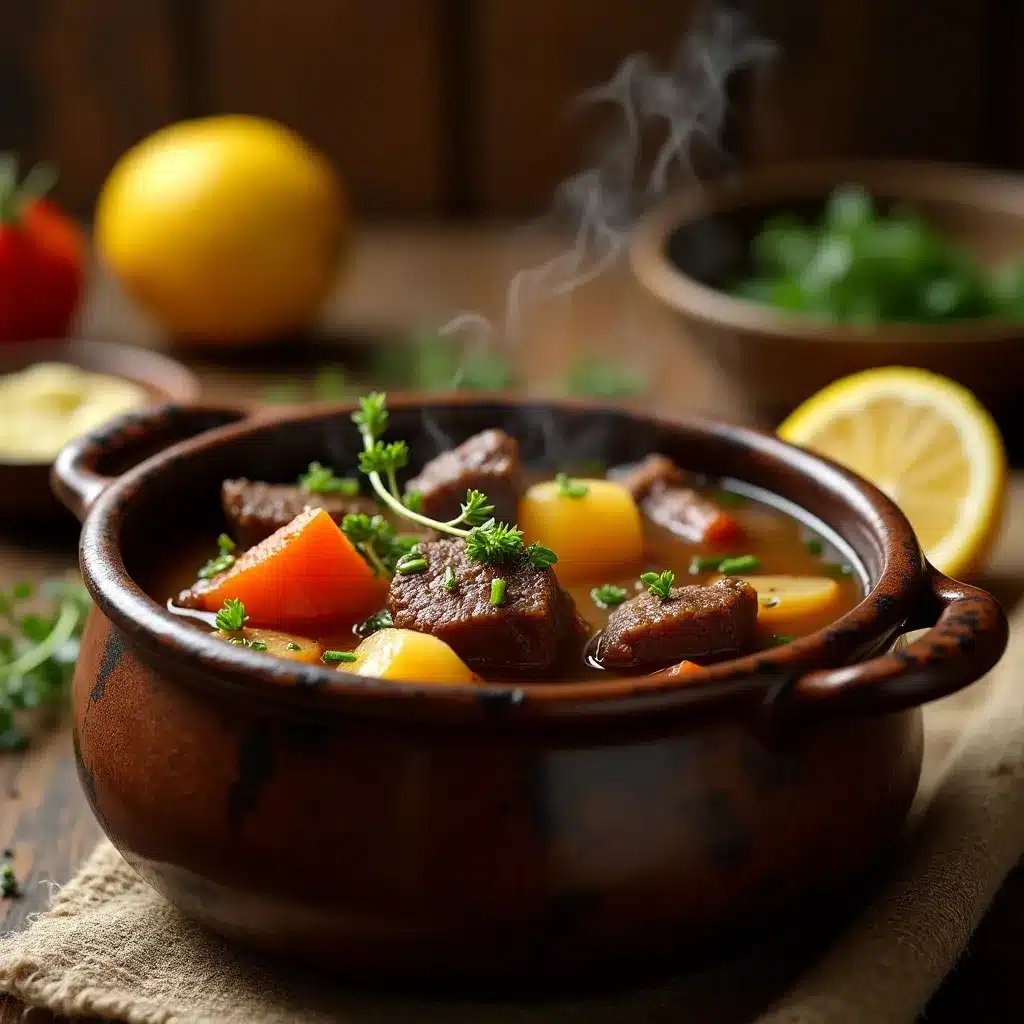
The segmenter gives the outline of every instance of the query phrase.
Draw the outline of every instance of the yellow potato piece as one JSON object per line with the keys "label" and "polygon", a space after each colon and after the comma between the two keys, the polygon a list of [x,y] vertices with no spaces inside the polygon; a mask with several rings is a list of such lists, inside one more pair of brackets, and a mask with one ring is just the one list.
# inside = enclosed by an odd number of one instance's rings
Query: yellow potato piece
{"label": "yellow potato piece", "polygon": [[440,639],[431,635],[405,629],[387,628],[378,631],[362,641],[356,650],[357,662],[339,665],[339,670],[349,671],[364,676],[395,681],[448,684],[471,683],[477,681],[473,673],[451,648]]}
{"label": "yellow potato piece", "polygon": [[229,641],[236,641],[242,639],[251,643],[261,643],[266,645],[265,653],[291,660],[307,663],[316,663],[320,661],[323,651],[322,645],[311,639],[274,630],[254,628],[246,628],[239,632],[233,633],[217,630],[214,635]]}
{"label": "yellow potato piece", "polygon": [[601,479],[574,479],[572,483],[588,490],[581,497],[572,497],[562,493],[555,480],[535,484],[527,490],[519,505],[518,522],[527,543],[539,542],[558,554],[557,573],[561,579],[598,579],[640,560],[643,554],[643,529],[641,515],[630,493],[618,483]]}
{"label": "yellow potato piece", "polygon": [[743,577],[758,593],[758,622],[779,634],[799,634],[817,628],[823,619],[828,619],[833,615],[840,601],[840,588],[836,580],[826,577],[778,575],[752,575]]}

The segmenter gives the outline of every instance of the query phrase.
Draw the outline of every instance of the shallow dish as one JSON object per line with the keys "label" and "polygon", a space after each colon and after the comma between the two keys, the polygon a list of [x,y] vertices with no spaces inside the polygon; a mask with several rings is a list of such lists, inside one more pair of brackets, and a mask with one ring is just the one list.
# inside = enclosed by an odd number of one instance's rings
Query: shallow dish
{"label": "shallow dish", "polygon": [[[38,341],[7,343],[0,347],[0,375],[14,373],[40,362],[63,362],[93,372],[117,376],[141,385],[149,394],[154,404],[191,402],[199,398],[200,386],[194,375],[182,365],[156,352],[144,349],[110,343],[72,339],[61,341]],[[44,521],[49,525],[55,520],[70,520],[65,509],[55,500],[49,484],[52,461],[18,460],[0,457],[0,521],[23,524]]]}
{"label": "shallow dish", "polygon": [[[411,444],[413,465],[484,428],[498,425],[518,437],[527,464],[592,456],[613,464],[660,450],[693,470],[745,481],[795,502],[843,542],[871,585],[864,601],[828,628],[789,645],[684,676],[658,675],[594,682],[442,687],[378,682],[323,667],[269,659],[189,628],[141,589],[155,547],[215,525],[220,480],[233,473],[289,480],[312,458],[349,465],[359,446],[345,408],[317,409],[246,420],[230,410],[173,407],[132,416],[64,449],[55,466],[55,490],[84,521],[80,564],[97,605],[88,621],[74,684],[76,756],[88,799],[107,834],[142,875],[187,913],[227,936],[360,979],[470,983],[566,982],[665,963],[835,890],[880,857],[901,826],[917,785],[923,747],[920,704],[968,685],[996,663],[1006,643],[1006,618],[990,595],[944,578],[927,565],[904,517],[878,490],[837,467],[761,433],[699,419],[671,421],[582,404],[471,397],[392,400],[392,425]],[[172,446],[112,480],[106,467],[152,449],[156,439]],[[894,654],[883,653],[897,633],[932,626],[923,638]]]}
{"label": "shallow dish", "polygon": [[1024,326],[990,319],[938,324],[884,324],[864,326],[837,324],[735,298],[724,290],[748,264],[749,244],[767,216],[784,212],[816,215],[835,186],[859,183],[881,200],[906,202],[950,238],[977,254],[983,264],[992,265],[1024,256],[1024,180],[1018,175],[936,164],[871,161],[782,165],[757,169],[734,179],[678,195],[654,210],[636,229],[630,258],[639,284],[681,316],[687,335],[727,372],[740,397],[738,407],[751,407],[766,421],[775,422],[816,391],[840,376],[879,365],[910,365],[932,370],[964,383],[990,408],[999,413],[1019,399],[1019,382],[1024,371]]}

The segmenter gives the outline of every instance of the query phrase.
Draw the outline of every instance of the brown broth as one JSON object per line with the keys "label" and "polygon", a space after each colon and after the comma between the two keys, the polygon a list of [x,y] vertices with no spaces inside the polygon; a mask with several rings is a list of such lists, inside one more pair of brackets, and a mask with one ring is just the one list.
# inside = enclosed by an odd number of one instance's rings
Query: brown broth
{"label": "brown broth", "polygon": [[[690,566],[694,556],[730,556],[755,555],[761,563],[755,572],[742,576],[755,584],[758,574],[809,576],[834,575],[835,566],[848,566],[850,574],[837,578],[839,593],[836,601],[824,612],[807,617],[787,635],[804,635],[822,628],[854,606],[862,596],[863,578],[848,552],[820,526],[806,523],[777,506],[786,504],[772,496],[730,483],[728,512],[738,521],[743,533],[742,541],[723,547],[685,542],[652,522],[645,525],[645,554],[643,563],[624,567],[618,575],[573,583],[567,587],[593,634],[603,628],[612,609],[601,609],[591,597],[592,588],[608,583],[623,587],[630,597],[644,586],[638,580],[642,572],[672,569],[677,586],[708,583],[718,574],[712,570],[691,575]],[[173,549],[153,570],[150,580],[142,582],[147,591],[177,614],[204,630],[212,628],[213,614],[174,608],[172,598],[195,581],[195,571],[216,549],[213,537],[196,541],[192,550]],[[599,677],[602,670],[586,659],[586,645],[560,675],[567,680]],[[338,633],[314,638],[328,649],[353,650],[361,640],[349,627]],[[778,643],[772,628],[762,625],[759,631],[762,648]],[[710,485],[702,490],[712,498],[721,491]],[[810,548],[820,544],[820,554]]]}

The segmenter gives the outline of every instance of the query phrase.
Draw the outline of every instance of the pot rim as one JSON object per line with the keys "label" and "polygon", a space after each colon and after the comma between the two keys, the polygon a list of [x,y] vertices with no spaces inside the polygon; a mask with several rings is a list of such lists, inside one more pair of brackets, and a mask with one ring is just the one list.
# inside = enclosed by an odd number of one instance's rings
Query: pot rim
{"label": "pot rim", "polygon": [[644,289],[676,311],[711,326],[780,339],[817,340],[855,345],[876,342],[923,344],[1001,341],[1021,335],[1021,327],[1011,321],[984,319],[932,324],[881,323],[862,326],[835,323],[796,313],[789,314],[749,300],[737,298],[696,279],[674,263],[667,254],[668,239],[676,230],[716,215],[753,207],[823,199],[834,186],[855,181],[885,198],[953,204],[996,213],[1010,213],[1024,220],[1024,179],[1020,175],[964,165],[909,161],[835,160],[770,165],[739,176],[688,189],[666,199],[640,220],[633,234],[629,254],[633,274]]}
{"label": "pot rim", "polygon": [[532,682],[469,684],[419,684],[369,679],[326,667],[268,658],[200,632],[148,596],[129,575],[120,550],[120,527],[124,513],[146,481],[198,451],[259,433],[275,426],[343,415],[355,407],[350,403],[299,407],[279,412],[263,412],[171,445],[118,477],[100,494],[85,519],[79,544],[82,576],[100,611],[156,665],[176,662],[194,680],[244,694],[247,700],[261,698],[290,711],[451,720],[474,718],[543,721],[608,721],[610,715],[660,713],[679,709],[688,713],[752,711],[764,706],[769,691],[818,667],[840,664],[868,644],[891,635],[908,617],[927,577],[925,560],[908,520],[879,489],[833,462],[783,442],[770,433],[697,415],[662,416],[586,400],[460,393],[456,395],[389,395],[389,407],[401,409],[480,404],[623,413],[656,429],[691,431],[737,447],[783,471],[808,479],[851,509],[881,549],[881,570],[861,601],[827,627],[782,647],[722,662],[683,677],[666,670],[652,675],[615,677],[594,682]]}

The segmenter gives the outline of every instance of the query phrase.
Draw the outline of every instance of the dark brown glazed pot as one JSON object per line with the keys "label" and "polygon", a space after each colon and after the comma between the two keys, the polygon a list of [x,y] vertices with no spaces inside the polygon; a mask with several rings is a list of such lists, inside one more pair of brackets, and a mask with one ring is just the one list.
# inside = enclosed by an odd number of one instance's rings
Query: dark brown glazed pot
{"label": "dark brown glazed pot", "polygon": [[[494,983],[595,978],[680,957],[834,891],[876,858],[898,833],[916,788],[922,753],[921,703],[962,688],[996,664],[1006,643],[1006,618],[992,597],[942,577],[927,565],[904,517],[880,492],[843,470],[764,434],[702,420],[670,421],[577,404],[442,398],[392,401],[393,436],[410,439],[414,467],[443,445],[493,425],[517,434],[527,461],[543,467],[546,454],[563,467],[586,455],[617,463],[661,450],[692,469],[742,480],[797,502],[841,538],[871,584],[865,601],[826,630],[791,645],[686,676],[659,675],[602,682],[444,687],[371,681],[322,667],[279,661],[216,640],[178,621],[144,591],[155,553],[192,534],[215,537],[218,484],[227,474],[290,480],[312,459],[347,467],[359,448],[345,409],[317,410],[237,423],[238,413],[192,407],[131,417],[64,450],[55,467],[55,490],[84,520],[80,562],[95,604],[74,682],[76,749],[83,786],[105,831],[138,871],[182,910],[225,935],[360,979]],[[111,481],[110,466],[198,431]],[[899,631],[928,626],[931,632],[898,654],[881,653]]]}

